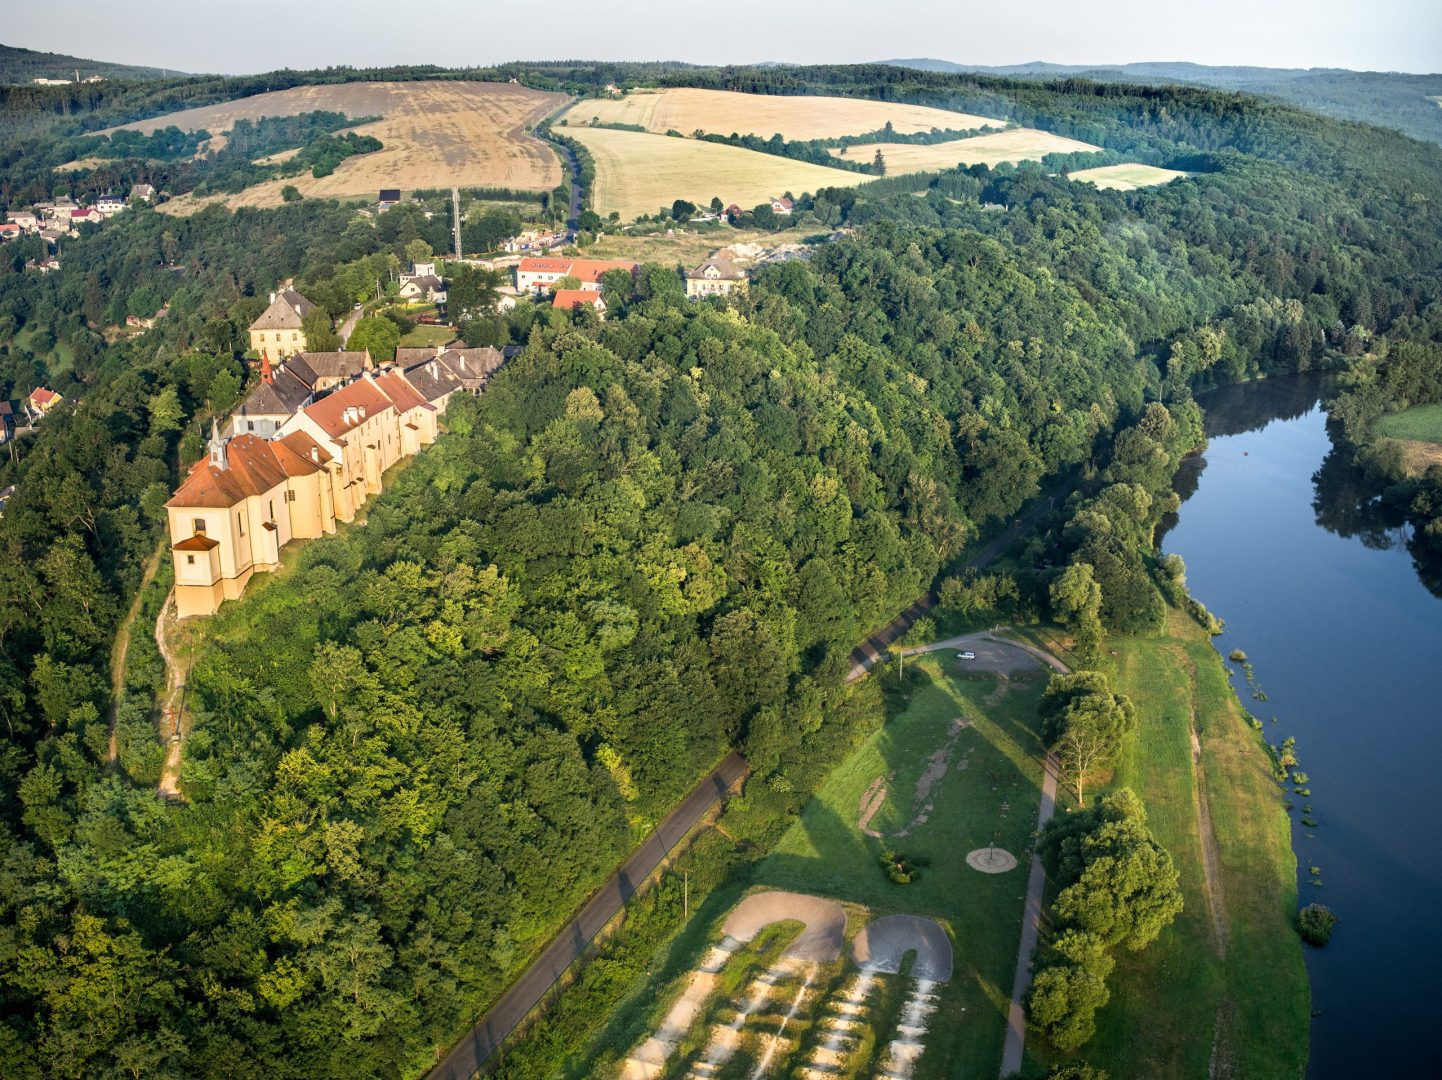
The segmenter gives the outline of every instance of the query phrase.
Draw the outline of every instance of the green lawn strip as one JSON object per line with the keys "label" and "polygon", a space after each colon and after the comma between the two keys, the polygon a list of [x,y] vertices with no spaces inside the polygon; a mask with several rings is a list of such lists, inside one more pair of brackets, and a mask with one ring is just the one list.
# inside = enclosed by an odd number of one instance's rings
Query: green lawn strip
{"label": "green lawn strip", "polygon": [[1138,955],[1119,950],[1110,1003],[1098,1016],[1098,1035],[1080,1052],[1090,1061],[1119,1076],[1207,1076],[1213,1026],[1225,978],[1216,948],[1208,906],[1201,842],[1197,824],[1190,738],[1191,679],[1184,655],[1166,639],[1130,639],[1112,643],[1117,650],[1117,689],[1131,697],[1137,708],[1137,723],[1114,776],[1113,787],[1131,787],[1144,800],[1152,833],[1171,855],[1178,870],[1186,908],[1154,944]]}
{"label": "green lawn strip", "polygon": [[415,327],[404,335],[399,342],[400,347],[430,347],[447,344],[457,338],[454,329],[447,325],[435,325],[418,323]]}
{"label": "green lawn strip", "polygon": [[1403,440],[1416,440],[1442,444],[1442,404],[1430,404],[1413,407],[1384,417],[1377,424],[1378,433],[1386,437]]}
{"label": "green lawn strip", "polygon": [[[1074,1055],[1117,1076],[1188,1077],[1209,1075],[1219,1017],[1223,1022],[1216,1058],[1239,1077],[1297,1077],[1306,1060],[1310,999],[1298,938],[1290,923],[1296,902],[1295,869],[1287,823],[1266,754],[1247,723],[1218,656],[1203,631],[1181,613],[1171,611],[1165,637],[1113,639],[1115,684],[1137,706],[1137,728],[1128,739],[1110,787],[1131,787],[1144,799],[1152,832],[1174,858],[1185,900],[1184,911],[1153,945],[1139,955],[1118,951],[1109,1004],[1097,1015],[1097,1035]],[[1225,960],[1220,954],[1209,909],[1192,762],[1189,714],[1195,701],[1208,803],[1216,844],[1228,935]],[[1063,1058],[1033,1034],[1028,1040],[1026,1075],[1037,1075]]]}
{"label": "green lawn strip", "polygon": [[1222,1042],[1234,1076],[1300,1077],[1307,1062],[1311,1003],[1310,988],[1293,919],[1297,907],[1296,860],[1291,844],[1290,824],[1281,806],[1282,792],[1272,778],[1270,761],[1231,690],[1221,660],[1203,635],[1194,633],[1184,644],[1197,670],[1198,720],[1211,817],[1220,864],[1229,938],[1225,971],[1232,1021],[1225,1025]]}
{"label": "green lawn strip", "polygon": [[[893,679],[888,723],[834,770],[755,875],[762,884],[864,903],[877,915],[898,912],[935,917],[953,937],[955,974],[942,987],[917,1077],[993,1072],[998,1068],[1023,906],[1027,852],[1039,801],[1041,747],[1035,728],[1035,707],[1043,682],[1013,680],[1002,694],[993,678],[963,679],[946,673],[943,660],[931,655],[914,663],[899,690]],[[912,822],[916,783],[933,751],[944,744],[952,719],[963,714],[976,725],[958,736],[948,772],[932,789],[929,819],[899,838],[891,834]],[[895,886],[883,876],[876,858],[888,847],[933,860],[912,885]],[[965,865],[967,852],[990,844],[999,825],[999,844],[1019,857],[1019,869],[1000,875],[984,875]],[[869,824],[887,835],[885,841],[862,835],[856,826],[861,799],[876,777],[892,774],[885,803]],[[956,766],[972,748],[967,769]],[[1010,804],[1005,819],[999,809],[1003,798]]]}

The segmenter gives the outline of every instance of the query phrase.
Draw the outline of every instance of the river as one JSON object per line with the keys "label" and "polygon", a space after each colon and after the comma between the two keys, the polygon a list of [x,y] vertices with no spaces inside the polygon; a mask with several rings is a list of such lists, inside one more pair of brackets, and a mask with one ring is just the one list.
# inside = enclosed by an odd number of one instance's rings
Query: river
{"label": "river", "polygon": [[[1423,581],[1442,592],[1437,569],[1408,552],[1409,531],[1383,511],[1330,444],[1314,378],[1294,377],[1220,389],[1199,397],[1207,415],[1208,449],[1185,464],[1176,485],[1185,502],[1163,537],[1162,548],[1184,558],[1191,592],[1227,624],[1216,645],[1224,655],[1239,647],[1247,653],[1266,701],[1254,699],[1239,670],[1236,682],[1244,704],[1263,721],[1269,742],[1295,736],[1300,769],[1309,775],[1310,798],[1290,795],[1301,902],[1323,901],[1342,919],[1325,950],[1306,949],[1314,1009],[1309,1076],[1317,1079],[1423,1075],[1434,1056],[1442,954],[1442,858],[1436,795],[1442,750],[1442,601]],[[1316,829],[1300,824],[1303,803],[1313,806]],[[1320,868],[1321,886],[1309,883],[1312,864]]]}

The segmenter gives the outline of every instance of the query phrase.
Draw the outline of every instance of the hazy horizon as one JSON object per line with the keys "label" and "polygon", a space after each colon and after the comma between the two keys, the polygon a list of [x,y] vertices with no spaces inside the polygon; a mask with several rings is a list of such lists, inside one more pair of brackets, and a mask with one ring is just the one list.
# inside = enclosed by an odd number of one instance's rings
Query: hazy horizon
{"label": "hazy horizon", "polygon": [[550,22],[513,6],[438,0],[413,18],[397,17],[395,6],[374,0],[322,1],[302,6],[280,0],[254,0],[238,20],[231,9],[202,9],[179,0],[154,0],[142,21],[122,7],[95,8],[82,0],[52,0],[45,19],[9,28],[4,44],[102,61],[202,72],[249,74],[284,68],[429,64],[458,68],[522,60],[674,60],[702,64],[753,63],[852,63],[923,57],[985,67],[1036,62],[1106,66],[1144,62],[1189,62],[1213,66],[1323,67],[1418,73],[1442,72],[1442,6],[1430,0],[1378,0],[1366,6],[1342,0],[1288,1],[1272,5],[1220,0],[1203,8],[1171,10],[1133,0],[1084,7],[1061,0],[1035,0],[1023,25],[1008,10],[955,8],[939,11],[922,0],[892,0],[880,22],[874,6],[851,0],[778,9],[755,0],[734,0],[723,19],[685,22],[654,1],[618,0],[604,7],[587,7]]}

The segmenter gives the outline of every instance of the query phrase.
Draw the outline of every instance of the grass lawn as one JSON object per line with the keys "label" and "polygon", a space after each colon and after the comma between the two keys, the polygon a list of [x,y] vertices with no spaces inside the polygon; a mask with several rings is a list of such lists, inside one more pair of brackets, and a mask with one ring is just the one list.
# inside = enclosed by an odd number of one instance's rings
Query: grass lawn
{"label": "grass lawn", "polygon": [[[70,371],[74,363],[74,350],[67,342],[58,340],[49,352],[37,354],[46,366],[48,380],[53,383],[62,375]],[[16,347],[34,352],[33,339],[36,331],[34,325],[21,328],[13,338],[13,343]]]}
{"label": "grass lawn", "polygon": [[[1039,795],[1041,745],[1035,729],[1035,710],[1043,679],[1012,680],[1004,690],[992,676],[960,678],[942,654],[916,661],[901,689],[890,691],[887,724],[832,773],[755,875],[756,882],[864,904],[876,915],[902,911],[936,918],[953,938],[955,975],[940,991],[939,1008],[917,1076],[994,1075],[999,1064],[1026,884],[1026,849],[1035,824]],[[963,715],[975,724],[955,737],[948,771],[934,784],[926,801],[933,807],[924,823],[915,824],[917,783],[934,752],[947,744],[953,718]],[[907,886],[892,885],[882,874],[876,858],[886,846],[933,860],[918,880]],[[965,865],[967,851],[990,845],[999,827],[999,844],[1020,858],[1017,869],[998,875],[982,874]],[[875,779],[892,775],[885,802],[869,823],[886,841],[864,835],[857,826],[860,803]],[[904,838],[892,834],[910,826]]]}
{"label": "grass lawn", "polygon": [[428,347],[447,344],[456,338],[456,331],[449,326],[440,326],[425,324],[417,324],[414,328],[402,337],[399,343],[400,347]]}
{"label": "grass lawn", "polygon": [[1401,440],[1412,440],[1442,444],[1442,404],[1430,404],[1415,407],[1383,417],[1378,423],[1378,433],[1386,437]]}
{"label": "grass lawn", "polygon": [[[1171,612],[1165,637],[1114,639],[1117,686],[1137,705],[1138,723],[1111,784],[1133,788],[1145,802],[1152,831],[1175,859],[1186,909],[1154,945],[1139,955],[1118,954],[1110,1004],[1098,1015],[1098,1033],[1077,1055],[1117,1077],[1206,1077],[1215,1060],[1221,1076],[1300,1077],[1307,1058],[1310,992],[1292,919],[1296,906],[1295,863],[1282,793],[1271,777],[1270,760],[1228,683],[1222,663],[1203,631],[1179,613]],[[1210,893],[1199,818],[1199,778],[1205,792],[1215,842]],[[1034,1036],[1027,1043],[1029,1067],[1060,1059]],[[1200,768],[1194,766],[1191,737],[1193,709],[1200,746]],[[1209,895],[1221,906],[1216,920]]]}

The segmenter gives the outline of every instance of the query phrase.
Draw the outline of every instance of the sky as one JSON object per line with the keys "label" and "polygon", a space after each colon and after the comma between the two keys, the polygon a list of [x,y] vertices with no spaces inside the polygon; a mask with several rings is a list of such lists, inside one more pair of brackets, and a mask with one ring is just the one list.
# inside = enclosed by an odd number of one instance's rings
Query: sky
{"label": "sky", "polygon": [[139,6],[79,0],[46,0],[43,17],[7,21],[0,37],[4,44],[95,59],[200,72],[253,73],[277,69],[422,63],[465,67],[522,59],[679,60],[700,63],[846,63],[920,56],[983,65],[1044,61],[1089,64],[1187,60],[1199,63],[1442,72],[1442,0],[1211,0],[1201,3],[1166,0],[1023,0],[1018,4],[961,0],[737,0],[701,7],[660,0],[608,0],[534,5],[508,0],[429,0],[411,4],[387,0],[151,0]]}

